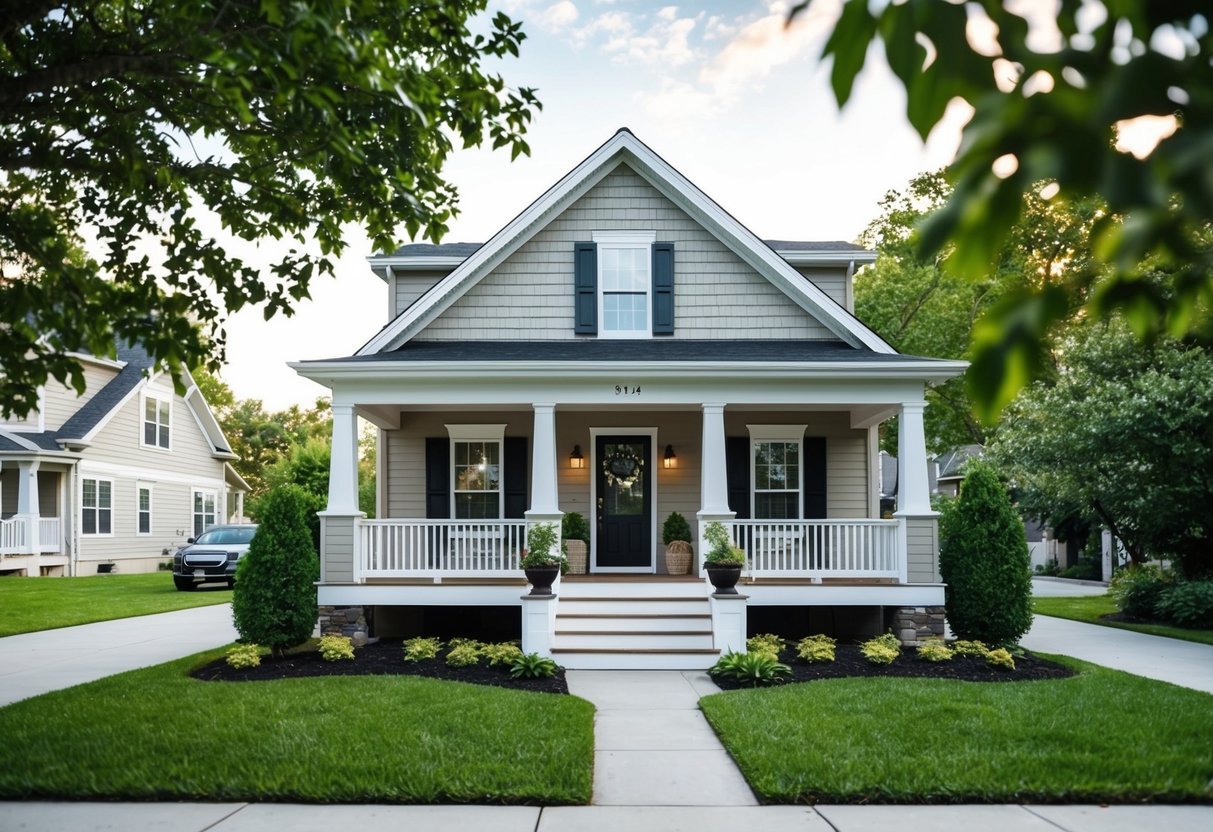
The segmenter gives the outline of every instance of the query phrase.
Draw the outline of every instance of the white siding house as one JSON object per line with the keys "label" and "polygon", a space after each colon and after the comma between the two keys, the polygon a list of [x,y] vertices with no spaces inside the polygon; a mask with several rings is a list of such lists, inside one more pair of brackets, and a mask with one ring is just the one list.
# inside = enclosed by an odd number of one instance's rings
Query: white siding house
{"label": "white siding house", "polygon": [[[522,637],[524,650],[550,654],[567,667],[708,667],[723,649],[743,649],[747,628],[790,630],[831,620],[839,631],[895,629],[907,642],[942,628],[943,587],[939,582],[935,516],[930,507],[923,431],[924,387],[960,373],[964,363],[900,355],[852,315],[852,275],[876,255],[850,243],[760,240],[627,130],[619,131],[485,244],[411,245],[371,260],[371,268],[388,283],[389,321],[356,355],[291,365],[332,391],[334,427],[329,503],[322,519],[321,621],[397,636],[488,622]],[[697,562],[689,575],[668,575],[659,530],[672,511],[690,519],[699,558],[706,524],[721,520],[749,556],[740,596],[714,595]],[[558,521],[569,511],[585,515],[591,528],[587,572],[562,578],[552,596],[529,596],[517,562],[528,525]],[[880,519],[877,431],[883,419],[900,416],[900,502],[892,519]],[[369,521],[357,512],[356,417],[379,426],[377,518]]]}

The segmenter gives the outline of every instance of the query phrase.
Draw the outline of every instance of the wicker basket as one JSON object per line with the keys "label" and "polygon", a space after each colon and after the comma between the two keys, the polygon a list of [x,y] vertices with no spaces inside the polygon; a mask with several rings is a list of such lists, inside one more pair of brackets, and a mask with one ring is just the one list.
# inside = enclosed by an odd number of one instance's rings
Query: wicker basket
{"label": "wicker basket", "polygon": [[588,547],[584,541],[575,539],[570,539],[565,542],[567,549],[569,568],[569,574],[586,574],[587,570],[587,560]]}
{"label": "wicker basket", "polygon": [[672,575],[684,575],[689,573],[693,552],[691,544],[685,541],[672,541],[667,547],[665,557],[667,572]]}

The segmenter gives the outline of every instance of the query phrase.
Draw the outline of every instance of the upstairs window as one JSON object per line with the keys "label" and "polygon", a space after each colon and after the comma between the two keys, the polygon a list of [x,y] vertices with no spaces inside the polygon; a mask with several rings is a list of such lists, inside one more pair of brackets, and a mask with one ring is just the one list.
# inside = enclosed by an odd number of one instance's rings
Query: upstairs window
{"label": "upstairs window", "polygon": [[142,445],[170,449],[171,405],[171,399],[150,394],[144,396]]}
{"label": "upstairs window", "polygon": [[581,335],[596,335],[603,338],[646,338],[656,335],[672,335],[674,330],[674,243],[656,241],[656,231],[595,231],[592,242],[574,243],[574,333]]}
{"label": "upstairs window", "polygon": [[651,257],[649,244],[600,244],[598,261],[601,304],[600,334],[604,337],[647,337],[650,333],[649,317],[651,276]]}

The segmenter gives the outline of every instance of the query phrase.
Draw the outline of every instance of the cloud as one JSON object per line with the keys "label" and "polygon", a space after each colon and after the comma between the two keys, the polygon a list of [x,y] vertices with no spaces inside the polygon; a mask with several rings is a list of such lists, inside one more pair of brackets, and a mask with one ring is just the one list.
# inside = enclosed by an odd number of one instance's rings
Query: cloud
{"label": "cloud", "polygon": [[560,1],[535,14],[532,18],[539,25],[546,30],[553,32],[559,32],[571,26],[579,17],[579,13],[575,4],[569,0],[560,0]]}
{"label": "cloud", "polygon": [[689,40],[691,33],[697,25],[697,18],[678,18],[676,7],[665,7],[657,13],[657,20],[642,33],[638,33],[630,19],[626,29],[619,27],[612,32],[612,36],[601,48],[617,62],[645,65],[658,65],[668,68],[683,66],[694,61],[697,55]]}
{"label": "cloud", "polygon": [[700,87],[668,76],[663,76],[660,81],[660,88],[655,91],[638,93],[637,97],[645,110],[650,116],[677,122],[682,122],[721,113],[721,102],[714,94]]}

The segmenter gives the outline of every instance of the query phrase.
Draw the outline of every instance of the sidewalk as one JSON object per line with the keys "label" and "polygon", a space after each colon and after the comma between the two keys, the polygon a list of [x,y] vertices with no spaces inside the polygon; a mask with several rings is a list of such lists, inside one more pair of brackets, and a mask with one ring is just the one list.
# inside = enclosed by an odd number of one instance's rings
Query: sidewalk
{"label": "sidewalk", "polygon": [[69,687],[130,670],[151,666],[222,645],[235,640],[238,636],[232,624],[230,603],[43,631],[0,638],[0,706],[51,691]]}

